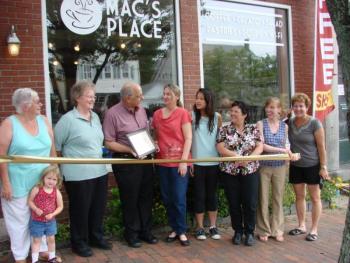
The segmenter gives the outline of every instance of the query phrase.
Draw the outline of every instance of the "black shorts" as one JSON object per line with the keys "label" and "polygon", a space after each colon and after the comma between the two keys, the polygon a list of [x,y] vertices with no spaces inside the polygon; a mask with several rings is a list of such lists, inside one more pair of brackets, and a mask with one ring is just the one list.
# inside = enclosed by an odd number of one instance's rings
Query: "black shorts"
{"label": "black shorts", "polygon": [[309,185],[313,185],[320,184],[321,180],[321,178],[319,174],[320,169],[320,165],[318,164],[314,166],[308,167],[300,167],[294,166],[290,163],[289,176],[289,183],[293,184],[297,184],[304,183]]}

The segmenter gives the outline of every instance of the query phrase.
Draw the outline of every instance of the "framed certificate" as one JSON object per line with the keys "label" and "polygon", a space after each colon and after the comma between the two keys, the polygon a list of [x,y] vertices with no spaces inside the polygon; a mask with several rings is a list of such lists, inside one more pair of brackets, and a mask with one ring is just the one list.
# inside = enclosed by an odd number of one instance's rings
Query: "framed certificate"
{"label": "framed certificate", "polygon": [[147,129],[141,129],[134,132],[127,134],[127,137],[134,151],[140,159],[156,151],[156,147],[154,142]]}

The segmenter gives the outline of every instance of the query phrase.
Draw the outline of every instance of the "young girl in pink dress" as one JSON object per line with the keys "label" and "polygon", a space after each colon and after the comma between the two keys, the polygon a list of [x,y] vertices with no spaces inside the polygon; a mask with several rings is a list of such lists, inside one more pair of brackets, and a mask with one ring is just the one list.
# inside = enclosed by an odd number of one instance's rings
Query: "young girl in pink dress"
{"label": "young girl in pink dress", "polygon": [[59,167],[51,165],[44,169],[40,180],[38,184],[34,186],[29,196],[28,204],[32,211],[29,227],[32,238],[31,251],[32,249],[32,262],[34,263],[38,262],[40,244],[43,236],[46,236],[49,254],[49,258],[48,262],[53,263],[58,262],[55,253],[55,235],[57,232],[57,227],[55,217],[57,215],[63,210],[63,201],[62,196],[58,188],[61,186],[61,178],[59,172]]}

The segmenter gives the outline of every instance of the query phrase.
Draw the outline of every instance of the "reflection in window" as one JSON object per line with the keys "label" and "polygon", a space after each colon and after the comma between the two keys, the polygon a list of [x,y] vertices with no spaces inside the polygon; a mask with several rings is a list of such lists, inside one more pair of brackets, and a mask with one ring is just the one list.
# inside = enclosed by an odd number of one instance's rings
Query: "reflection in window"
{"label": "reflection in window", "polygon": [[130,69],[130,78],[133,79],[135,78],[135,72],[134,74],[135,69],[134,66],[131,66]]}
{"label": "reflection in window", "polygon": [[115,65],[113,67],[113,75],[115,79],[120,79],[121,78],[120,71],[120,67]]}
{"label": "reflection in window", "polygon": [[104,68],[104,75],[105,79],[111,79],[112,75],[111,74],[111,65],[108,63]]}
{"label": "reflection in window", "polygon": [[129,67],[127,63],[126,62],[123,66],[123,78],[129,78]]}
{"label": "reflection in window", "polygon": [[[57,71],[51,62],[49,69],[50,73],[51,107],[54,121],[70,108],[68,95],[71,87],[77,80],[87,79],[93,81],[96,85],[96,92],[99,104],[95,111],[100,112],[106,108],[108,98],[119,93],[122,86],[126,81],[132,80],[142,86],[144,97],[143,106],[156,109],[162,101],[162,90],[165,83],[178,83],[177,70],[175,20],[175,5],[173,0],[158,0],[140,1],[137,5],[137,14],[134,15],[132,6],[133,0],[113,1],[96,0],[86,1],[89,5],[89,12],[94,13],[89,20],[65,24],[70,19],[81,16],[77,1],[68,1],[46,0],[46,21],[48,45],[48,58],[57,60],[62,70],[62,76],[56,77]],[[61,14],[61,8],[66,2],[70,2],[68,11]],[[83,32],[84,28],[94,28],[95,31]],[[102,20],[98,21],[98,18],[102,9]],[[116,28],[108,28],[116,22]],[[113,2],[118,5],[107,6]],[[121,12],[125,12],[123,16],[118,16]],[[168,75],[167,79],[161,78]]]}
{"label": "reflection in window", "polygon": [[201,5],[201,15],[200,19],[203,56],[204,82],[206,88],[210,88],[215,92],[217,105],[221,110],[226,121],[230,119],[227,111],[233,100],[243,100],[249,105],[251,121],[256,122],[264,117],[263,105],[266,99],[271,96],[279,96],[284,106],[289,106],[290,90],[287,21],[287,11],[283,9],[223,1],[202,0]]}

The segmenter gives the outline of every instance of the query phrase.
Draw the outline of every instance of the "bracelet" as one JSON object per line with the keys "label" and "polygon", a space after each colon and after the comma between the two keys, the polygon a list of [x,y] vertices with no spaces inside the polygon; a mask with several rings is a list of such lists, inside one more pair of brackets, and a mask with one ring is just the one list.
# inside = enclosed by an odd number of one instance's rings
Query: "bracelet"
{"label": "bracelet", "polygon": [[327,166],[326,165],[322,165],[321,164],[320,169],[327,170]]}

